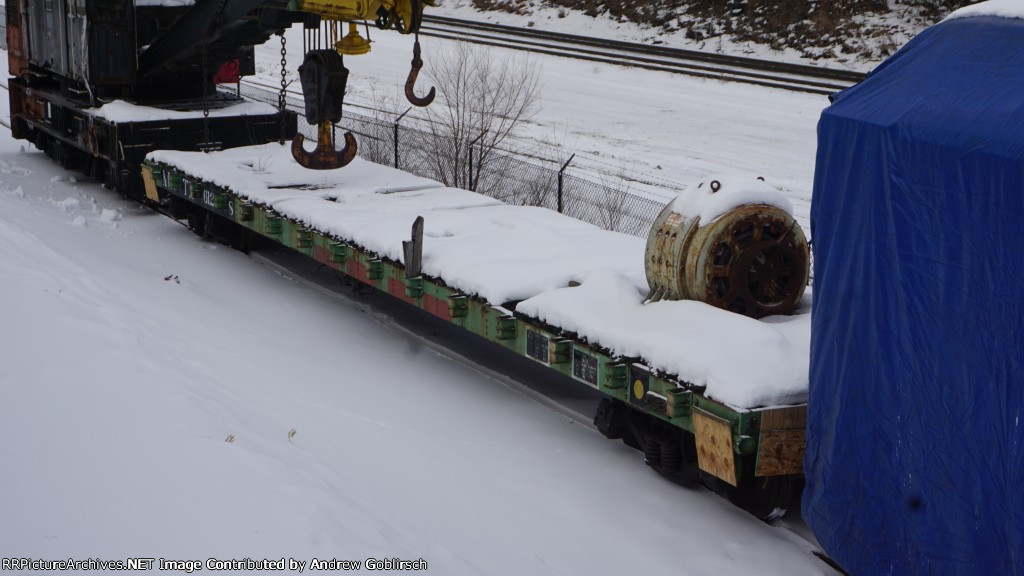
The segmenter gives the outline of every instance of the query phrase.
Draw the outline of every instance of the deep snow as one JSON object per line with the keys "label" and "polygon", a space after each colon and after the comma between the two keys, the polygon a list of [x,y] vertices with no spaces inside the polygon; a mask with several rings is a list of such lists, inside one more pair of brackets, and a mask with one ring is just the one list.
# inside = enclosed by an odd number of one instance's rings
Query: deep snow
{"label": "deep snow", "polygon": [[237,558],[423,558],[437,574],[832,574],[793,533],[764,524],[704,490],[677,488],[646,469],[638,452],[603,437],[477,371],[433,351],[373,315],[295,283],[218,244],[202,242],[178,224],[140,208],[91,183],[78,182],[37,152],[23,152],[5,133],[0,134],[0,338],[3,400],[0,404],[0,452],[5,487],[0,493],[0,555],[43,559],[157,557],[178,559]]}
{"label": "deep snow", "polygon": [[[801,540],[785,529],[767,526],[705,490],[676,488],[646,469],[638,452],[610,441],[476,370],[449,359],[372,314],[303,286],[219,245],[201,242],[180,226],[71,176],[0,131],[0,367],[0,431],[5,490],[0,491],[0,555],[38,558],[154,556],[168,558],[425,558],[439,574],[833,574]],[[806,229],[816,117],[827,101],[820,97],[565,60],[544,61],[544,110],[526,133],[583,153],[579,163],[681,183],[719,172],[750,172],[780,185]],[[368,99],[371,88],[403,85],[412,39],[376,33],[373,55],[349,59],[351,100]],[[427,66],[441,42],[423,38]],[[275,39],[259,50],[277,58]],[[288,57],[294,71],[302,55],[293,48]],[[273,67],[260,62],[261,71],[273,77]]]}

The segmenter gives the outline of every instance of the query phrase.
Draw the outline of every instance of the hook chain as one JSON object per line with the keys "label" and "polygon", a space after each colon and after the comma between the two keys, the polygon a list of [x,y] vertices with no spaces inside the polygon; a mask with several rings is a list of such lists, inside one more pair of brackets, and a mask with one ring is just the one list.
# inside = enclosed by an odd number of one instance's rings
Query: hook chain
{"label": "hook chain", "polygon": [[209,125],[209,106],[209,87],[212,80],[208,69],[207,52],[207,43],[205,39],[202,46],[202,63],[203,85],[203,100],[204,104],[203,113],[203,143],[202,148],[204,153],[208,153],[210,148]]}
{"label": "hook chain", "polygon": [[281,67],[281,72],[280,89],[278,97],[278,109],[281,117],[280,122],[280,144],[284,143],[286,139],[286,122],[285,113],[286,107],[287,69],[287,61],[286,56],[287,52],[286,45],[287,42],[283,30],[280,34],[280,42],[281,46],[280,53],[281,57],[280,61]]}

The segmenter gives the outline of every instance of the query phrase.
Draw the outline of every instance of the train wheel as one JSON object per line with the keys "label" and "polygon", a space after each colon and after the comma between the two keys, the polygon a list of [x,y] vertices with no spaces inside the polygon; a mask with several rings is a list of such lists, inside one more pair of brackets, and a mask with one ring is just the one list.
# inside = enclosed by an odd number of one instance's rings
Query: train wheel
{"label": "train wheel", "polygon": [[47,152],[47,145],[48,137],[46,133],[40,130],[36,130],[34,133],[34,138],[33,143],[37,150]]}
{"label": "train wheel", "polygon": [[206,214],[204,211],[189,206],[187,216],[187,224],[189,229],[198,236],[203,237],[203,233],[205,228]]}
{"label": "train wheel", "polygon": [[106,160],[94,157],[89,159],[88,166],[88,172],[87,172],[91,179],[101,182],[104,182],[106,178],[107,166]]}
{"label": "train wheel", "polygon": [[243,253],[244,254],[249,254],[252,248],[253,242],[253,235],[250,230],[236,224],[232,224],[232,232],[230,235],[230,247]]}
{"label": "train wheel", "polygon": [[611,398],[604,398],[599,403],[595,414],[594,421],[595,426],[602,435],[609,439],[619,439],[623,438],[625,434],[629,433],[626,422],[626,416],[624,411],[629,409],[624,404]]}
{"label": "train wheel", "polygon": [[732,488],[728,493],[730,501],[766,522],[770,522],[783,517],[800,492],[802,485],[802,478],[798,476],[772,476],[768,477],[747,478],[739,487]]}
{"label": "train wheel", "polygon": [[203,212],[203,216],[201,232],[201,237],[206,240],[214,239],[216,236],[217,223],[214,215],[208,212]]}
{"label": "train wheel", "polygon": [[655,469],[659,474],[673,482],[682,485],[691,485],[699,478],[699,469],[697,465],[696,448],[694,437],[685,431],[666,426],[659,426],[656,442],[659,450],[658,458],[659,464]]}
{"label": "train wheel", "polygon": [[691,485],[696,482],[699,477],[695,439],[692,435],[682,430],[666,427],[659,443],[661,451],[660,458],[662,468],[658,471],[661,475],[678,484],[685,485]]}
{"label": "train wheel", "polygon": [[620,402],[615,402],[625,413],[625,430],[622,436],[624,443],[640,450],[644,453],[646,464],[662,476],[677,484],[691,485],[698,476],[695,439],[691,434]]}
{"label": "train wheel", "polygon": [[171,218],[179,221],[187,218],[189,214],[189,209],[187,204],[183,201],[173,197],[168,198],[167,211]]}

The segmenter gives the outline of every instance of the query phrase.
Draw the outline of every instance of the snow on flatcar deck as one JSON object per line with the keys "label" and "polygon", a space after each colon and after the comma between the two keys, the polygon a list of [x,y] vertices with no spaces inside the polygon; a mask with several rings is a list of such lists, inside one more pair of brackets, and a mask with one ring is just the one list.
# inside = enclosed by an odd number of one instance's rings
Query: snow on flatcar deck
{"label": "snow on flatcar deck", "polygon": [[[155,121],[173,119],[196,119],[204,117],[204,110],[200,108],[188,110],[177,110],[138,105],[124,100],[114,100],[96,108],[84,110],[93,116],[104,119],[112,123]],[[213,106],[207,110],[209,117],[226,117],[260,115],[268,115],[276,113],[277,109],[267,103],[240,101],[224,105]]]}
{"label": "snow on flatcar deck", "polygon": [[149,158],[175,167],[326,234],[346,240],[395,261],[402,261],[402,240],[408,240],[413,219],[424,216],[423,272],[454,288],[482,298],[495,305],[507,305],[551,325],[570,331],[621,356],[642,358],[649,367],[674,374],[693,384],[707,386],[705,395],[740,409],[802,402],[806,399],[810,320],[808,305],[798,315],[754,320],[696,302],[641,303],[648,289],[643,267],[645,240],[604,230],[544,208],[506,205],[490,198],[359,159],[337,171],[313,171],[302,168],[291,158],[290,147],[273,144],[208,153],[167,151],[153,152]]}

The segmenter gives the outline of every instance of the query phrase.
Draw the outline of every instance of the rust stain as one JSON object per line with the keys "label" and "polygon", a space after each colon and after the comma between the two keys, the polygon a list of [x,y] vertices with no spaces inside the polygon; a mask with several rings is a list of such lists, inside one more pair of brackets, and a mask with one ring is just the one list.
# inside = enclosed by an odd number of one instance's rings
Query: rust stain
{"label": "rust stain", "polygon": [[313,258],[319,262],[335,270],[342,270],[342,265],[332,260],[332,254],[329,249],[321,245],[315,245],[313,249]]}
{"label": "rust stain", "polygon": [[424,294],[423,299],[423,306],[426,311],[447,321],[451,321],[452,319],[449,305],[447,301],[430,294]]}
{"label": "rust stain", "polygon": [[375,283],[370,280],[368,267],[359,262],[351,259],[347,261],[345,271],[348,275],[364,283],[374,285]]}
{"label": "rust stain", "polygon": [[671,204],[659,215],[648,238],[645,262],[648,280],[653,294],[662,291],[659,297],[667,299],[692,299],[755,318],[792,312],[803,295],[809,276],[809,248],[801,228],[791,216],[777,207],[761,204],[748,204],[734,208],[709,223],[702,223],[696,218],[687,219],[679,213],[669,212]]}
{"label": "rust stain", "polygon": [[322,170],[339,168],[347,165],[357,156],[357,143],[351,132],[344,132],[345,146],[339,151],[334,150],[334,145],[331,126],[329,122],[318,124],[318,138],[316,147],[312,152],[308,152],[303,148],[304,137],[300,132],[295,135],[292,142],[292,157],[304,168]]}
{"label": "rust stain", "polygon": [[405,292],[405,284],[396,278],[388,277],[387,288],[389,294],[406,302],[411,304],[415,304],[415,299],[407,296]]}

